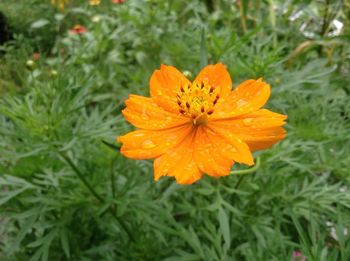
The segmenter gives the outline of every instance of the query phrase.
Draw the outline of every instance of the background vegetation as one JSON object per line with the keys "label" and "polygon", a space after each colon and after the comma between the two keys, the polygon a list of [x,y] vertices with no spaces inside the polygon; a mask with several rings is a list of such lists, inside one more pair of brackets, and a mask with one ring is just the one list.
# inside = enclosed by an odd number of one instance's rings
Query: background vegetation
{"label": "background vegetation", "polygon": [[[0,79],[0,259],[5,261],[22,260],[295,260],[350,260],[350,195],[349,191],[350,141],[350,3],[346,0],[280,0],[234,1],[230,0],[184,1],[128,0],[120,4],[104,0],[97,6],[90,6],[88,1],[71,1],[63,11],[43,0],[2,0],[0,10],[6,17],[11,37],[1,48]],[[235,86],[244,79],[262,77],[272,85],[272,96],[267,107],[288,115],[288,138],[268,150],[257,153],[262,159],[261,167],[254,173],[243,177],[234,175],[217,180],[206,178],[191,186],[178,186],[169,177],[154,183],[151,162],[127,160],[117,152],[115,137],[132,129],[119,114],[129,92],[147,96],[149,76],[162,63],[173,65],[195,77],[206,53],[210,64],[220,61],[227,65]],[[88,31],[82,34],[68,33],[76,23],[85,26]]]}

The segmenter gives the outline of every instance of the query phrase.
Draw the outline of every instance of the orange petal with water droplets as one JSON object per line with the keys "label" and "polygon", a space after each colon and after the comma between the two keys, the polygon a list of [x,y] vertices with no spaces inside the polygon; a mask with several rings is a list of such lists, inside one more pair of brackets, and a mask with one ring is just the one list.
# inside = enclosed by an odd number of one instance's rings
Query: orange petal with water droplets
{"label": "orange petal with water droplets", "polygon": [[207,128],[204,126],[200,126],[197,130],[195,138],[195,145],[194,158],[198,167],[202,172],[214,177],[224,176],[228,175],[234,162],[230,157],[223,156],[222,147],[218,144],[212,140],[207,132]]}
{"label": "orange petal with water droplets", "polygon": [[209,123],[207,126],[207,132],[210,139],[212,143],[216,145],[221,155],[226,158],[236,162],[243,163],[250,166],[254,164],[253,157],[250,150],[248,146],[241,138],[233,134],[230,130],[214,125],[216,124]]}
{"label": "orange petal with water droplets", "polygon": [[231,92],[232,88],[232,81],[230,75],[227,70],[225,65],[221,64],[223,63],[217,63],[219,64],[205,66],[200,72],[194,81],[195,83],[206,82],[211,86],[219,89],[219,92],[220,98],[225,98]]}
{"label": "orange petal with water droplets", "polygon": [[157,104],[166,110],[170,112],[177,113],[179,112],[179,107],[177,103],[177,95],[180,90],[181,86],[185,85],[190,84],[190,81],[179,71],[173,66],[161,65],[160,69],[155,71],[152,75],[150,81],[150,92],[151,96]]}
{"label": "orange petal with water droplets", "polygon": [[194,157],[194,131],[192,134],[187,136],[182,142],[182,143],[170,150],[166,153],[154,161],[154,179],[157,180],[162,176],[170,176],[175,177],[178,184],[191,184],[198,180],[202,177],[202,173],[197,166]]}
{"label": "orange petal with water droplets", "polygon": [[161,156],[161,155],[181,142],[186,136],[190,134],[193,128],[191,124],[186,124],[181,126],[167,129],[154,131],[152,130],[136,130],[118,138],[118,141],[123,144],[120,151],[123,155],[129,158],[138,159],[149,159]]}
{"label": "orange petal with water droplets", "polygon": [[264,82],[260,79],[258,80],[248,80],[242,83],[223,100],[219,103],[217,105],[213,114],[211,118],[214,119],[228,118],[235,117],[249,113],[250,113],[259,109],[266,103],[270,95],[270,86]]}
{"label": "orange petal with water droplets", "polygon": [[164,129],[173,127],[181,125],[189,122],[189,119],[181,115],[177,115],[173,113],[166,111],[155,103],[152,98],[145,97],[136,95],[129,95],[129,98],[125,101],[126,107],[122,112],[127,121],[134,125],[136,127],[143,129],[151,130]]}
{"label": "orange petal with water droplets", "polygon": [[257,111],[252,113],[246,114],[236,118],[219,120],[213,121],[213,124],[218,127],[225,129],[235,135],[239,137],[248,144],[249,147],[252,151],[264,149],[271,147],[274,144],[281,140],[286,136],[286,132],[281,126],[285,124],[286,117],[288,116],[272,112],[266,109],[261,109]]}

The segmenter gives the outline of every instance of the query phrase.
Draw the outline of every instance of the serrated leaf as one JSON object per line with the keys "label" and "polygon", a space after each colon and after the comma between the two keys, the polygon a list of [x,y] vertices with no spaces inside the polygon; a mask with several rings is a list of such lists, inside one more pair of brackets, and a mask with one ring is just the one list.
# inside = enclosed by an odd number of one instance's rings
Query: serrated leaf
{"label": "serrated leaf", "polygon": [[0,178],[0,185],[6,187],[4,186],[8,186],[10,187],[9,191],[0,191],[0,206],[4,204],[10,200],[23,192],[28,189],[33,188],[33,186],[29,183],[23,179],[7,175],[4,175],[6,176]]}

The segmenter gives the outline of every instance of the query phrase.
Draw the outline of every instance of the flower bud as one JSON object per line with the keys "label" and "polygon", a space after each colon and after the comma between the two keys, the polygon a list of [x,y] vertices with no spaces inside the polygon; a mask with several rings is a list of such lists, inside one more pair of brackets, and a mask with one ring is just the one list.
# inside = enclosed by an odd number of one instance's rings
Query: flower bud
{"label": "flower bud", "polygon": [[51,70],[50,73],[50,74],[52,77],[56,77],[58,74],[59,73],[55,70]]}
{"label": "flower bud", "polygon": [[91,20],[93,23],[98,23],[100,20],[101,19],[99,15],[96,15],[92,17]]}
{"label": "flower bud", "polygon": [[31,60],[27,60],[26,65],[29,69],[33,69],[35,65],[35,62],[34,61],[30,59]]}
{"label": "flower bud", "polygon": [[191,72],[187,70],[186,70],[182,72],[185,77],[190,78],[192,77],[192,72]]}

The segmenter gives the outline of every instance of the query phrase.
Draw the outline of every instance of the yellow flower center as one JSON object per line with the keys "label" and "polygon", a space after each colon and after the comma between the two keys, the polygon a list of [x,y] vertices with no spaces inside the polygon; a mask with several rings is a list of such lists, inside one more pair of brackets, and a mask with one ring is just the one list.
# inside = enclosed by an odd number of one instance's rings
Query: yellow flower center
{"label": "yellow flower center", "polygon": [[198,83],[194,83],[182,86],[181,85],[180,91],[177,96],[177,102],[179,106],[179,112],[184,115],[193,119],[194,125],[206,124],[207,122],[208,116],[214,112],[214,108],[220,97],[218,93],[217,94],[217,89],[205,82]]}

